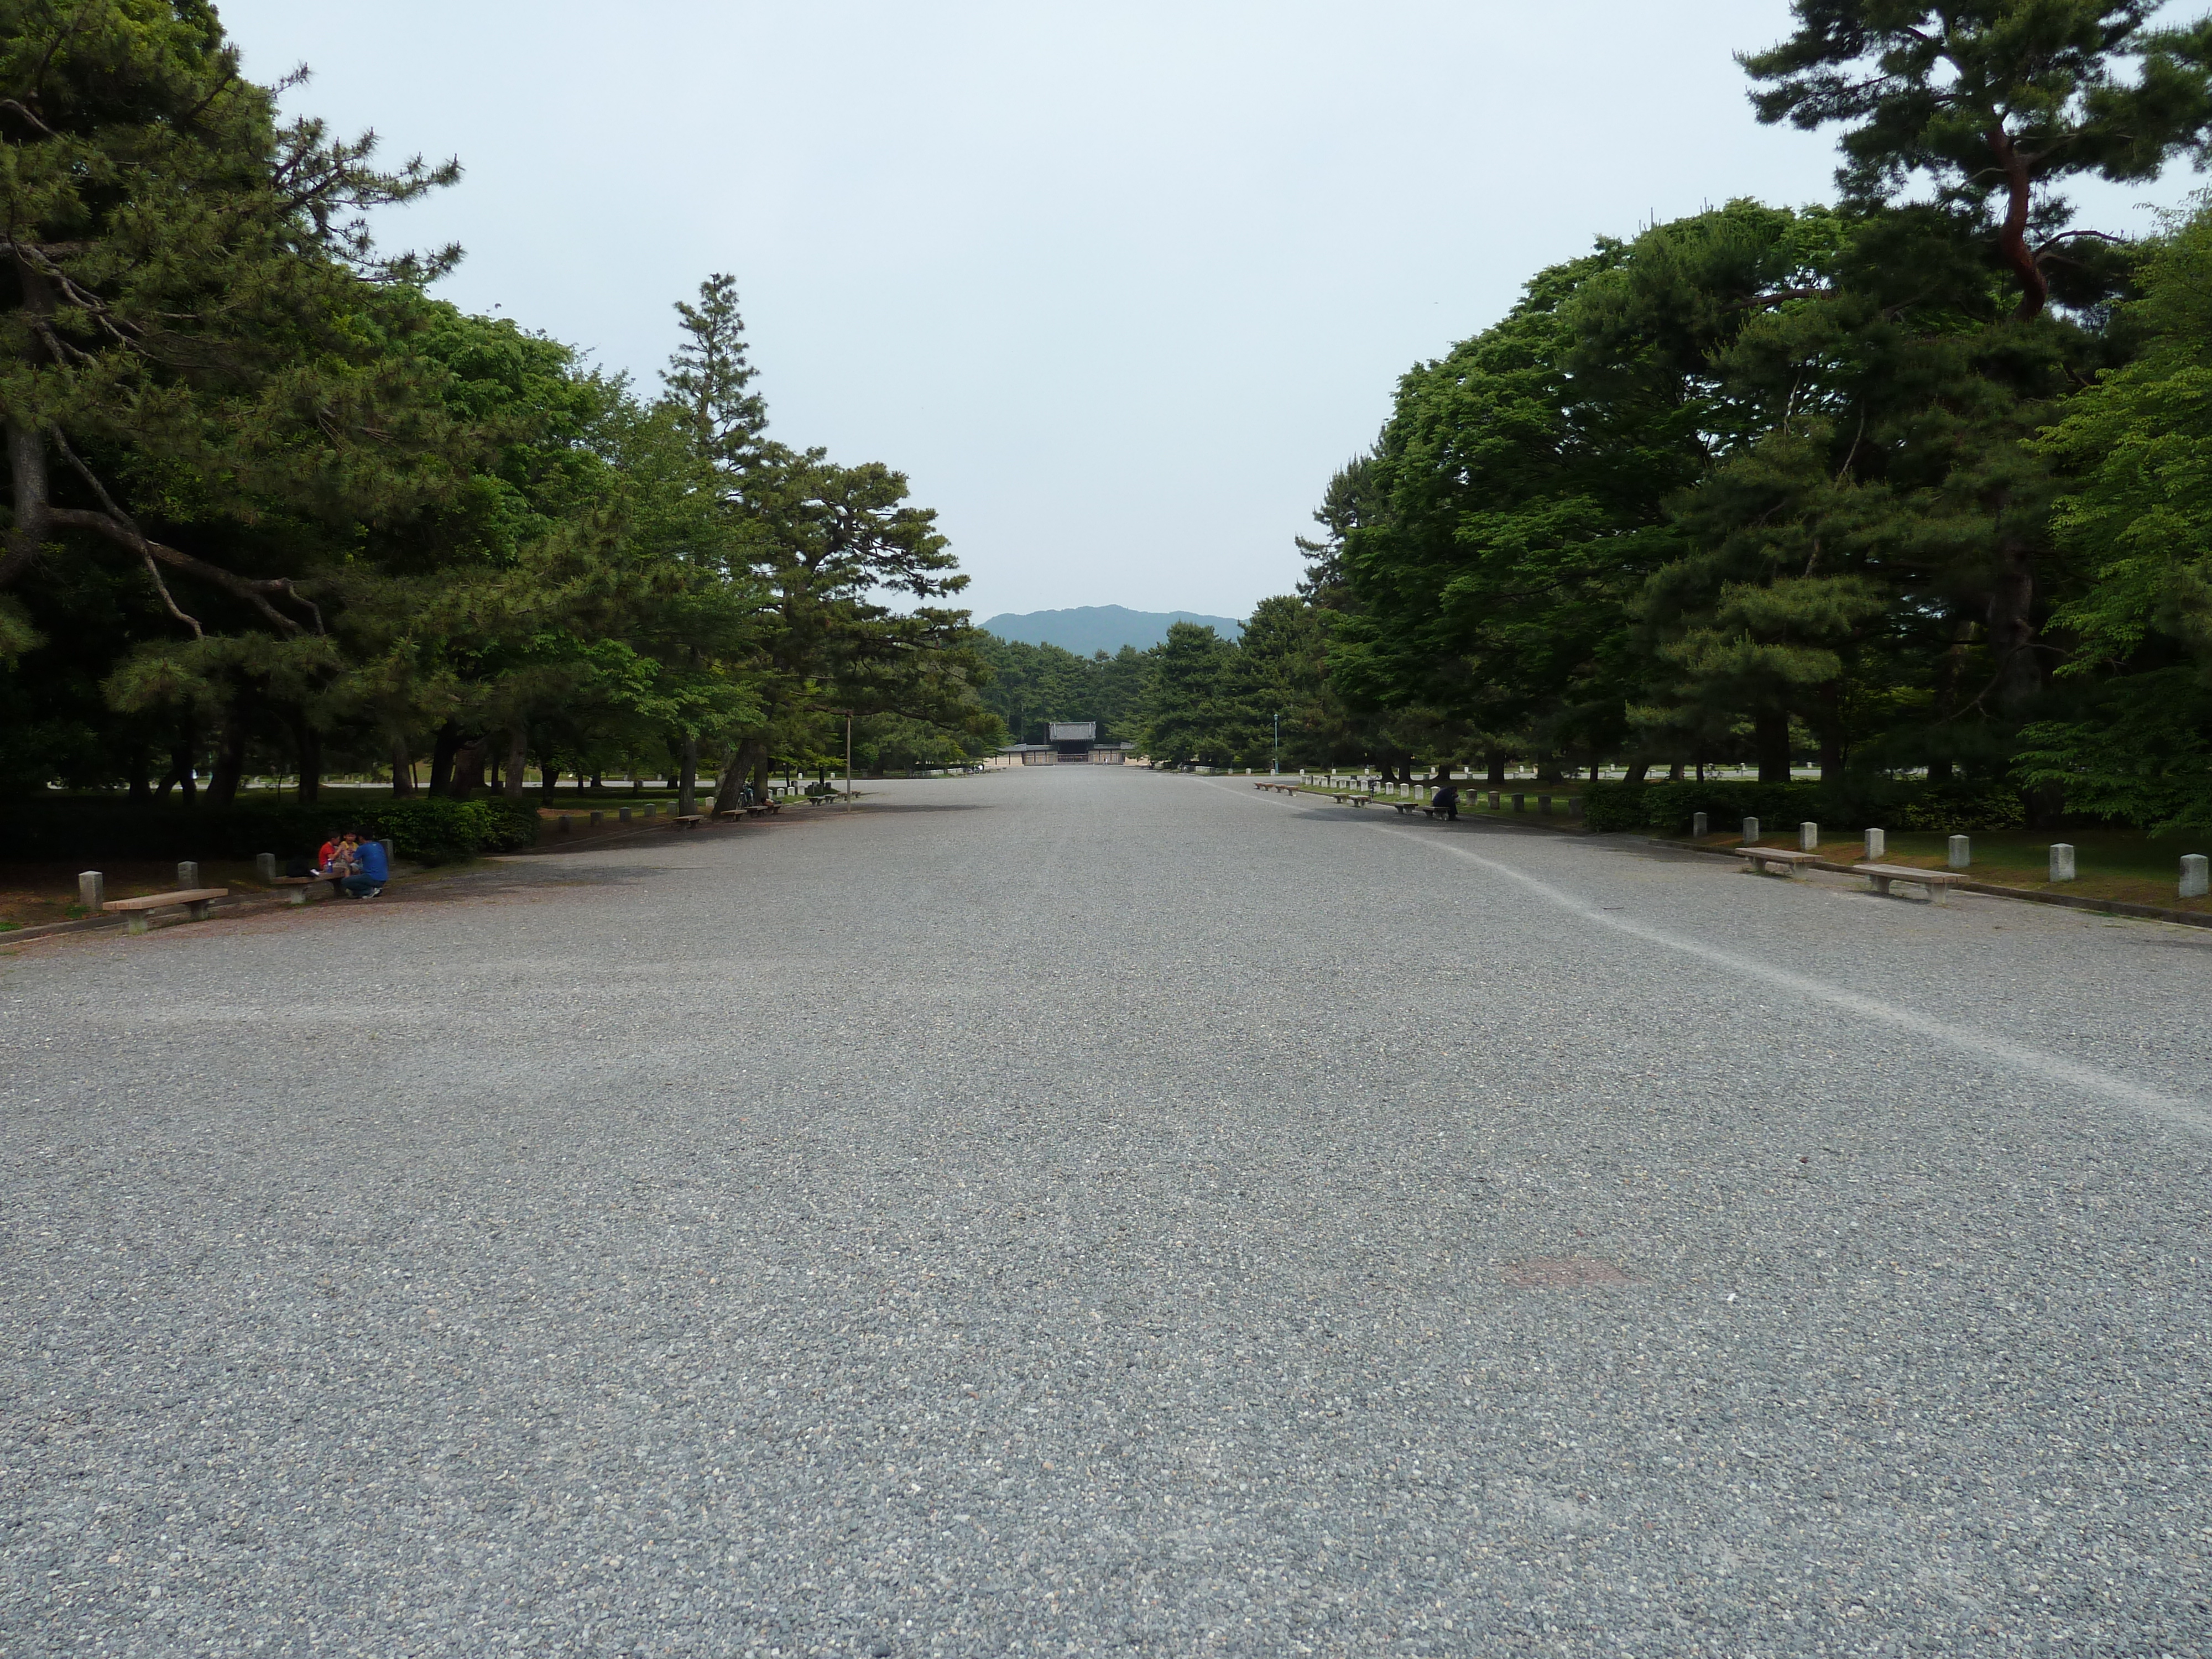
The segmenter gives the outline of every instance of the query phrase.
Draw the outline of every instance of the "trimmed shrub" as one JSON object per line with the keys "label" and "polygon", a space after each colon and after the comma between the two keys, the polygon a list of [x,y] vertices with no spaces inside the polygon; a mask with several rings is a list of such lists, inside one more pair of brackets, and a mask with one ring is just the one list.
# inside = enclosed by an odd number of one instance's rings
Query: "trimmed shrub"
{"label": "trimmed shrub", "polygon": [[1646,798],[1650,784],[1600,781],[1587,784],[1583,792],[1584,821],[1590,830],[1601,832],[1638,831],[1647,830],[1649,807]]}
{"label": "trimmed shrub", "polygon": [[458,802],[441,799],[361,804],[337,800],[311,805],[284,802],[253,803],[222,809],[137,805],[110,797],[61,797],[23,801],[0,809],[0,859],[69,862],[82,859],[245,859],[268,851],[284,860],[312,854],[333,828],[356,828],[374,837],[392,839],[399,857],[424,865],[441,863],[533,845],[539,828],[535,805],[496,796]]}
{"label": "trimmed shrub", "polygon": [[1771,831],[1794,827],[1799,821],[1820,818],[1825,787],[1818,783],[1765,784],[1744,781],[1698,782],[1687,781],[1653,782],[1645,788],[1646,826],[1656,834],[1686,835],[1697,811],[1708,813],[1713,830],[1735,828],[1745,817],[1758,817],[1764,830]]}
{"label": "trimmed shrub", "polygon": [[1828,783],[1765,784],[1740,781],[1591,784],[1585,791],[1585,819],[1594,830],[1644,830],[1665,836],[1687,834],[1695,812],[1706,812],[1714,832],[1733,831],[1745,817],[1758,817],[1765,834],[1788,833],[1803,820],[1822,823],[1839,835],[1876,825],[1894,830],[1959,833],[2019,828],[2026,823],[2025,805],[2017,793],[2001,786],[1972,788],[1892,779],[1877,775],[1855,775]]}

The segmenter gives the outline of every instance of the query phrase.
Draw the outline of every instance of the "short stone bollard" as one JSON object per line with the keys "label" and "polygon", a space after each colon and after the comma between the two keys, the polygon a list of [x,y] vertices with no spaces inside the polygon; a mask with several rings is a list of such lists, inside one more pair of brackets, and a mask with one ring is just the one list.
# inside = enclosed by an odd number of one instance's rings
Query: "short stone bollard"
{"label": "short stone bollard", "polygon": [[1879,860],[1886,855],[1886,831],[1878,828],[1870,828],[1864,832],[1866,859],[1869,861]]}
{"label": "short stone bollard", "polygon": [[1571,818],[1579,818],[1583,816],[1583,797],[1570,797],[1567,804],[1568,814]]}
{"label": "short stone bollard", "polygon": [[1800,851],[1814,852],[1819,848],[1819,826],[1815,821],[1802,821],[1799,826]]}
{"label": "short stone bollard", "polygon": [[396,844],[391,838],[381,838],[380,842],[386,856],[387,873],[397,860]]}
{"label": "short stone bollard", "polygon": [[1551,816],[1553,798],[1547,794],[1540,794],[1538,798],[1538,808],[1540,815]]}
{"label": "short stone bollard", "polygon": [[2212,874],[2212,866],[2205,855],[2185,855],[2180,860],[2181,873],[2179,895],[2183,897],[2201,897],[2208,895],[2208,877]]}
{"label": "short stone bollard", "polygon": [[2072,844],[2053,843],[2048,848],[2048,880],[2052,883],[2069,882],[2076,879],[2076,849]]}
{"label": "short stone bollard", "polygon": [[1517,813],[1526,812],[1526,796],[1522,793],[1515,793],[1512,797],[1512,810]]}
{"label": "short stone bollard", "polygon": [[187,860],[179,862],[177,866],[177,886],[179,890],[196,889],[200,886],[200,878],[199,866],[197,861]]}
{"label": "short stone bollard", "polygon": [[604,812],[598,811],[593,811],[589,815],[589,827],[595,829],[601,826],[604,819]]}
{"label": "short stone bollard", "polygon": [[632,817],[632,811],[628,805],[617,809],[618,823],[630,823]]}
{"label": "short stone bollard", "polygon": [[88,871],[79,873],[79,905],[89,914],[99,915],[106,901],[104,872]]}
{"label": "short stone bollard", "polygon": [[556,833],[565,836],[573,832],[573,820],[569,815],[562,814],[556,821],[557,827]]}
{"label": "short stone bollard", "polygon": [[1692,839],[1703,839],[1710,834],[1708,813],[1701,811],[1693,814],[1692,830]]}
{"label": "short stone bollard", "polygon": [[1971,841],[1969,836],[1961,835],[1949,836],[1948,843],[1948,866],[1957,871],[1966,869],[1971,866]]}
{"label": "short stone bollard", "polygon": [[273,882],[277,876],[276,858],[273,853],[264,853],[256,855],[256,868],[258,877],[264,881]]}
{"label": "short stone bollard", "polygon": [[1489,792],[1487,796],[1489,807],[1492,811],[1501,810],[1501,792],[1494,790]]}
{"label": "short stone bollard", "polygon": [[1760,836],[1760,822],[1756,817],[1747,817],[1741,822],[1741,844],[1747,846],[1756,845]]}

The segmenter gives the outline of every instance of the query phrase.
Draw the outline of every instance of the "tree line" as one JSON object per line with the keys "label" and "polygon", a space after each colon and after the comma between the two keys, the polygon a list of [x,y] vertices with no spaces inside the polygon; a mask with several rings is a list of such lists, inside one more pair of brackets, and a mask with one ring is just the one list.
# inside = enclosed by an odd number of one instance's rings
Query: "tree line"
{"label": "tree line", "polygon": [[1165,647],[1149,727],[1156,758],[1252,763],[1262,713],[1285,706],[1285,750],[1297,761],[1501,769],[1517,757],[1551,775],[1617,762],[1635,778],[1747,763],[1771,782],[1814,760],[1824,774],[1978,794],[2031,816],[2092,813],[2144,823],[2212,823],[2212,215],[2203,198],[2129,239],[2076,223],[2059,191],[2069,179],[2149,181],[2178,158],[2205,159],[2212,118],[2212,20],[2154,27],[2151,6],[2079,0],[1999,0],[1942,7],[1796,0],[1792,36],[1742,60],[1762,121],[1841,129],[1838,198],[1796,210],[1739,200],[1614,240],[1534,276],[1505,319],[1404,376],[1379,439],[1330,480],[1298,593],[1265,602],[1243,646],[1183,637]]}
{"label": "tree line", "polygon": [[978,753],[1001,739],[977,687],[988,673],[948,544],[896,471],[772,439],[732,278],[713,275],[676,308],[680,344],[650,392],[514,322],[466,314],[430,291],[459,250],[388,256],[372,240],[369,216],[453,183],[457,164],[380,166],[373,138],[343,140],[313,118],[281,119],[276,88],[247,81],[211,7],[195,0],[0,0],[0,141],[6,148],[0,408],[8,449],[8,524],[0,542],[0,785],[124,787],[133,799],[230,801],[252,773],[296,773],[306,800],[329,770],[388,769],[395,792],[458,797],[619,768],[664,769],[721,804],[773,766],[842,762],[848,718],[862,764]]}

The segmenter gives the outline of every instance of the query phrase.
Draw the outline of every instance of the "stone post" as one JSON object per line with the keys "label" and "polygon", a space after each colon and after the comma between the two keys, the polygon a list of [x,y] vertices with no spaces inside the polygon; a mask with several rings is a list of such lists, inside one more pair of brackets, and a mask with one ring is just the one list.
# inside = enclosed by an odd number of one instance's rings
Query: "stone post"
{"label": "stone post", "polygon": [[1526,796],[1522,793],[1515,793],[1512,797],[1512,810],[1516,813],[1526,812]]}
{"label": "stone post", "polygon": [[1538,798],[1538,808],[1540,815],[1550,816],[1552,812],[1552,797],[1547,794],[1540,794]]}
{"label": "stone post", "polygon": [[1815,821],[1802,821],[1799,826],[1800,851],[1808,852],[1816,851],[1819,846],[1819,826]]}
{"label": "stone post", "polygon": [[629,806],[623,806],[617,809],[617,821],[621,823],[627,823],[631,821],[632,811]]}
{"label": "stone post", "polygon": [[1754,817],[1747,817],[1741,822],[1741,844],[1747,846],[1756,845],[1760,835],[1759,820]]}
{"label": "stone post", "polygon": [[2205,855],[2185,855],[2181,860],[2181,872],[2179,892],[2181,897],[2201,897],[2208,895],[2208,860]]}
{"label": "stone post", "polygon": [[1964,870],[1971,866],[1971,841],[1969,836],[1963,835],[1954,835],[1948,839],[1948,863],[1949,869]]}
{"label": "stone post", "polygon": [[105,885],[104,872],[94,871],[82,872],[78,878],[79,904],[89,914],[99,915],[105,902]]}
{"label": "stone post", "polygon": [[272,853],[263,853],[256,855],[256,868],[258,877],[264,881],[273,882],[277,875],[276,855]]}
{"label": "stone post", "polygon": [[1708,813],[1701,811],[1692,815],[1692,836],[1695,839],[1703,839],[1710,834]]}
{"label": "stone post", "polygon": [[1865,853],[1867,860],[1870,861],[1879,860],[1886,855],[1886,831],[1878,828],[1870,828],[1865,831]]}
{"label": "stone post", "polygon": [[200,874],[198,861],[179,861],[177,866],[177,889],[180,890],[196,889],[200,886]]}
{"label": "stone post", "polygon": [[598,811],[593,811],[589,815],[589,828],[597,829],[602,825],[604,818],[604,812]]}
{"label": "stone post", "polygon": [[1581,796],[1570,797],[1567,805],[1568,814],[1571,818],[1579,819],[1583,814],[1583,799]]}
{"label": "stone post", "polygon": [[2054,843],[2048,848],[2048,880],[2051,883],[2069,882],[2076,879],[2076,848],[2071,844]]}
{"label": "stone post", "polygon": [[1501,792],[1493,790],[1488,793],[1488,804],[1492,811],[1501,811]]}

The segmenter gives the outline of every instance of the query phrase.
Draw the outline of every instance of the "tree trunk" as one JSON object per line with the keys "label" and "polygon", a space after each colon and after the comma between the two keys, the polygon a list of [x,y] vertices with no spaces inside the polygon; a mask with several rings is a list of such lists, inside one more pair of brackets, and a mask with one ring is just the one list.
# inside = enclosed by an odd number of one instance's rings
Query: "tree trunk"
{"label": "tree trunk", "polygon": [[196,805],[196,787],[193,775],[198,748],[197,724],[192,714],[188,711],[181,715],[172,750],[171,768],[159,787],[156,799],[165,801],[171,785],[179,786],[181,803],[188,807]]}
{"label": "tree trunk", "polygon": [[1538,752],[1536,769],[1536,781],[1549,783],[1560,781],[1558,756],[1554,751],[1545,750]]}
{"label": "tree trunk", "polygon": [[[1638,759],[1629,763],[1625,772],[1624,783],[1627,785],[1639,785],[1646,782],[1650,764],[1647,760]],[[1679,776],[1679,765],[1675,771]]]}
{"label": "tree trunk", "polygon": [[2009,133],[2000,124],[1984,135],[2006,183],[2008,207],[1999,232],[1999,253],[2020,281],[2022,295],[2014,315],[2021,322],[2033,319],[2044,310],[2048,296],[2048,284],[2026,239],[2033,201],[2033,181],[2028,167]]}
{"label": "tree trunk", "polygon": [[[735,807],[744,784],[755,780],[757,792],[764,781],[767,757],[765,738],[753,737],[744,739],[732,747],[718,783],[714,808],[717,812]],[[754,780],[757,772],[762,776]]]}
{"label": "tree trunk", "polygon": [[562,769],[556,757],[550,751],[540,754],[541,791],[548,805],[552,804]]}
{"label": "tree trunk", "polygon": [[395,799],[413,799],[416,794],[411,746],[404,737],[393,737],[390,745],[393,796]]}
{"label": "tree trunk", "polygon": [[234,691],[224,708],[219,734],[217,752],[208,792],[210,806],[220,809],[234,805],[242,780],[251,727],[251,691],[242,688]]}
{"label": "tree trunk", "polygon": [[1668,781],[1678,782],[1682,781],[1685,769],[1684,763],[1678,759],[1670,763],[1668,776]]}
{"label": "tree trunk", "polygon": [[125,772],[130,799],[133,805],[143,805],[148,804],[151,798],[147,747],[143,742],[133,742],[127,750]]}
{"label": "tree trunk", "polygon": [[698,743],[696,735],[687,735],[681,747],[680,774],[676,811],[680,815],[690,816],[696,811],[696,799],[698,759]]}
{"label": "tree trunk", "polygon": [[471,798],[483,785],[487,739],[480,736],[462,742],[453,754],[452,775],[447,793],[450,799],[465,799]]}
{"label": "tree trunk", "polygon": [[1821,781],[1825,785],[1842,779],[1846,763],[1844,724],[1841,710],[1841,689],[1833,681],[1822,688],[1820,696],[1822,719],[1819,736],[1820,747],[1819,758]]}
{"label": "tree trunk", "polygon": [[519,720],[508,733],[501,793],[508,799],[520,800],[523,799],[526,782],[527,741],[527,727]]}
{"label": "tree trunk", "polygon": [[1790,780],[1790,724],[1788,713],[1780,709],[1765,709],[1755,714],[1753,743],[1760,783],[1789,783]]}
{"label": "tree trunk", "polygon": [[1502,785],[1507,781],[1508,757],[1503,750],[1494,749],[1488,751],[1486,756],[1487,781],[1492,785]]}
{"label": "tree trunk", "polygon": [[443,723],[434,735],[428,791],[434,798],[451,795],[455,774],[454,763],[461,746],[460,734],[453,721],[448,720]]}
{"label": "tree trunk", "polygon": [[304,805],[319,803],[322,760],[320,734],[315,731],[301,711],[294,710],[288,720],[295,740],[298,768],[297,800]]}
{"label": "tree trunk", "polygon": [[2028,548],[2009,540],[2000,547],[2000,564],[1987,609],[1990,649],[1996,660],[1996,703],[2000,714],[2014,717],[2043,689],[2043,678],[2035,647],[2033,610],[2035,593],[2034,556]]}

